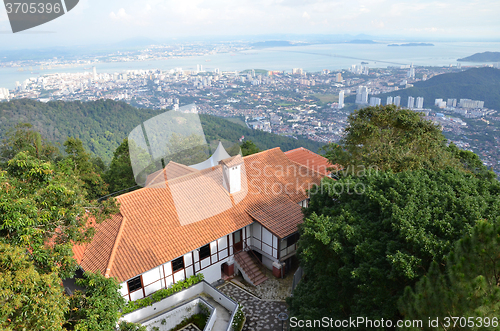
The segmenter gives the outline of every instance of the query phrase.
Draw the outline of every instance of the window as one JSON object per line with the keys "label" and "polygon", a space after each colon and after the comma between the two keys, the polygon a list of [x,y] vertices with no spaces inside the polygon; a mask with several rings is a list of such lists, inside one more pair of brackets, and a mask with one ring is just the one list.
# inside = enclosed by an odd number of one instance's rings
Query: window
{"label": "window", "polygon": [[142,283],[141,278],[140,276],[132,279],[127,282],[128,284],[129,292],[131,293],[138,290],[142,288]]}
{"label": "window", "polygon": [[299,234],[297,233],[296,233],[292,235],[286,239],[287,241],[287,247],[291,246],[297,242],[299,238]]}
{"label": "window", "polygon": [[210,256],[211,254],[210,248],[210,244],[208,244],[200,248],[199,253],[199,259],[202,260]]}
{"label": "window", "polygon": [[172,261],[172,269],[174,273],[184,268],[184,264],[183,257],[181,257]]}

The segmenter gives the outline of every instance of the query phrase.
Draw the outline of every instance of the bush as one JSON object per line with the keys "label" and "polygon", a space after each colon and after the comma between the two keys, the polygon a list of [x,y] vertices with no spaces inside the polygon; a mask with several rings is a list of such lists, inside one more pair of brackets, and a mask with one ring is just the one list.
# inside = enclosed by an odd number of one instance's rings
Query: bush
{"label": "bush", "polygon": [[173,294],[200,282],[205,278],[201,272],[196,275],[191,276],[187,279],[173,284],[170,288],[162,289],[154,293],[149,297],[148,297],[134,301],[129,301],[123,310],[123,314],[127,314],[141,308],[152,305],[154,303],[160,301],[169,296]]}
{"label": "bush", "polygon": [[124,321],[122,321],[119,325],[119,331],[147,331],[146,327],[136,323],[132,323]]}
{"label": "bush", "polygon": [[243,325],[245,318],[244,313],[243,313],[241,304],[238,304],[238,308],[233,320],[232,325],[234,331],[241,331],[242,327],[243,329]]}

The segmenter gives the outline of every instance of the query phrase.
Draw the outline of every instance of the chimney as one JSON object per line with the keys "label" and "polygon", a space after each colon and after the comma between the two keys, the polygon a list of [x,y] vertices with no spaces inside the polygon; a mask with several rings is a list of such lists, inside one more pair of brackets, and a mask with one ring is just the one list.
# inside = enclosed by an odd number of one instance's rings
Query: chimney
{"label": "chimney", "polygon": [[239,192],[241,190],[242,176],[242,169],[244,161],[240,155],[236,155],[236,156],[222,160],[218,163],[222,165],[223,177],[223,185],[226,190],[231,194]]}

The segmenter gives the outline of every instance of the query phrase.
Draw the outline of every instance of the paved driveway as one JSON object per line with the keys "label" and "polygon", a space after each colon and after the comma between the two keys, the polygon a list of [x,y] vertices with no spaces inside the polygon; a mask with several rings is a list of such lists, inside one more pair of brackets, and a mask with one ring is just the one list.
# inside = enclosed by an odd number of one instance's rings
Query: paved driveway
{"label": "paved driveway", "polygon": [[[277,315],[281,312],[287,312],[285,303],[277,301],[265,301],[258,298],[230,282],[227,282],[219,288],[220,291],[229,296],[238,302],[243,306],[243,311],[246,317],[246,322],[243,328],[244,331],[281,331],[282,327],[281,321],[278,320]],[[286,322],[285,324],[285,331],[286,329]]]}

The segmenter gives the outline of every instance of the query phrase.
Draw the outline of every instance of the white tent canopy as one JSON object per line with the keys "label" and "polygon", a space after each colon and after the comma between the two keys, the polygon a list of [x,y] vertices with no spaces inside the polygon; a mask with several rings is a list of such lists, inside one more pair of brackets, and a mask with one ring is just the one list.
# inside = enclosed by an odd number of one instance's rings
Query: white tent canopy
{"label": "white tent canopy", "polygon": [[226,151],[223,146],[221,142],[220,141],[216,150],[210,158],[200,163],[193,165],[188,166],[190,167],[198,170],[202,170],[213,167],[219,164],[219,161],[229,158],[230,158],[230,156]]}

